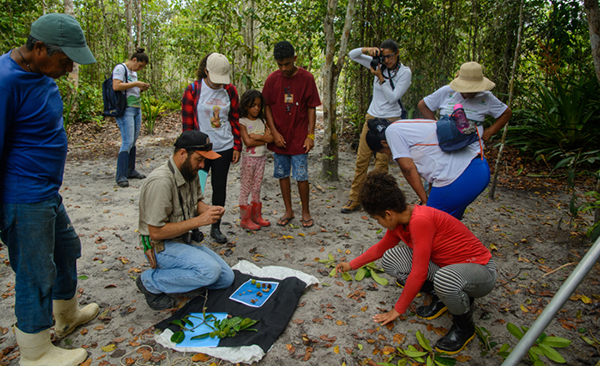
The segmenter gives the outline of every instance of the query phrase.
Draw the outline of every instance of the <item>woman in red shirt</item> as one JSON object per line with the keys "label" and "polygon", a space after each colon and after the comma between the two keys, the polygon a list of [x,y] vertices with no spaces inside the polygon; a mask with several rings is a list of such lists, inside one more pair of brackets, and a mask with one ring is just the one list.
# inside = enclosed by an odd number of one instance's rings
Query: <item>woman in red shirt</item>
{"label": "woman in red shirt", "polygon": [[[475,326],[472,319],[474,298],[483,297],[493,290],[496,280],[496,269],[489,250],[474,235],[468,228],[457,219],[446,213],[431,207],[408,204],[394,177],[382,171],[374,171],[369,174],[360,194],[360,200],[364,210],[388,230],[383,239],[349,263],[345,262],[339,264],[336,268],[339,273],[358,268],[382,257],[382,265],[386,273],[398,279],[398,284],[405,286],[400,297],[391,311],[373,316],[375,322],[380,322],[384,325],[393,321],[405,312],[419,291],[430,294],[434,297],[430,305],[418,307],[417,314],[420,318],[435,319],[447,309],[453,316],[453,325],[449,332],[436,343],[436,350],[450,354],[459,353],[475,334]],[[407,246],[396,246],[402,240]]]}

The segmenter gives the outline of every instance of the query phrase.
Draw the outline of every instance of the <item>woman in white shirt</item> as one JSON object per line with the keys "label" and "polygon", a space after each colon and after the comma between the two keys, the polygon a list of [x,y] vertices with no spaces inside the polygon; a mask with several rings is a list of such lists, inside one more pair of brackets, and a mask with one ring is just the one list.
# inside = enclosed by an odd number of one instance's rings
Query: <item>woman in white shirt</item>
{"label": "woman in white shirt", "polygon": [[[197,79],[186,88],[182,100],[182,125],[183,131],[192,130],[198,130],[208,135],[214,151],[221,155],[219,159],[205,161],[203,170],[207,172],[211,170],[212,204],[225,207],[227,180],[230,164],[239,162],[242,145],[239,123],[239,99],[236,87],[230,82],[230,64],[226,56],[218,53],[210,53],[201,60],[197,73]],[[216,223],[211,225],[211,237],[218,243],[227,243],[227,237],[220,231],[220,220]]]}
{"label": "woman in white shirt", "polygon": [[[407,90],[411,83],[411,70],[399,62],[399,47],[395,41],[388,39],[382,43],[380,47],[371,47],[357,48],[349,52],[350,59],[368,68],[373,76],[373,95],[371,103],[367,112],[358,147],[355,174],[351,187],[348,203],[342,208],[341,213],[349,213],[361,209],[358,200],[358,193],[366,178],[368,167],[373,153],[366,144],[365,139],[368,130],[367,121],[374,118],[386,119],[391,122],[401,119],[406,112],[401,105],[400,100]],[[389,158],[384,154],[376,154],[375,170],[388,171]],[[377,63],[375,58],[380,59]]]}
{"label": "woman in white shirt", "polygon": [[[439,146],[436,131],[436,121],[422,119],[397,121],[391,124],[385,120],[375,119],[368,122],[369,131],[366,140],[371,150],[389,155],[397,162],[405,178],[420,199],[422,203],[445,212],[460,220],[467,206],[474,201],[487,186],[490,179],[490,171],[487,162],[479,152],[479,146],[470,145],[462,149],[448,153],[441,150]],[[432,186],[428,197],[421,181],[421,176]]]}
{"label": "woman in white shirt", "polygon": [[140,133],[142,117],[140,93],[148,89],[150,84],[138,81],[137,72],[142,70],[149,63],[149,58],[144,48],[138,48],[127,62],[116,65],[113,71],[113,90],[118,91],[125,92],[127,100],[127,107],[123,115],[116,118],[121,134],[122,141],[119,153],[117,164],[116,182],[121,187],[129,187],[128,179],[144,179],[146,176],[135,169],[136,151],[135,145]]}

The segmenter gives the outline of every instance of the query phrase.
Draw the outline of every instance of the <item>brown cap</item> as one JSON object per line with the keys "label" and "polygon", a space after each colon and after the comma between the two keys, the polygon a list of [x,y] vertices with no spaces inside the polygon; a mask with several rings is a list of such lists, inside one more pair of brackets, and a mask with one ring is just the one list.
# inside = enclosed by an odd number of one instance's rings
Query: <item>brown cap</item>
{"label": "brown cap", "polygon": [[184,131],[177,139],[174,145],[177,147],[186,149],[194,151],[206,158],[212,160],[218,159],[222,156],[212,150],[212,144],[208,136],[204,133],[200,131],[196,130],[190,130],[188,131]]}

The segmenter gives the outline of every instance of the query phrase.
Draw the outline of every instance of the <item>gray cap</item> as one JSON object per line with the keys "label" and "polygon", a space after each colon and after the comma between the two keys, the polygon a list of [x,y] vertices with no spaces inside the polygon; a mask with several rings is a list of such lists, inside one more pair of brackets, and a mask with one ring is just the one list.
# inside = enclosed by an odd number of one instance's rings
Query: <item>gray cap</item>
{"label": "gray cap", "polygon": [[87,45],[83,31],[79,23],[73,16],[61,13],[51,13],[41,17],[32,24],[30,34],[38,40],[48,44],[59,46],[68,57],[73,61],[79,64],[91,64],[97,62]]}

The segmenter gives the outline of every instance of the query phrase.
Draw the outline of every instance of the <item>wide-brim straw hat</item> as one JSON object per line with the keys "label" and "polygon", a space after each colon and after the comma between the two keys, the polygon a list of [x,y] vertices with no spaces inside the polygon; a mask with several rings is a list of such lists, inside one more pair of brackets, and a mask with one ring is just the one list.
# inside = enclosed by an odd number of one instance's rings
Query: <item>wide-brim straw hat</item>
{"label": "wide-brim straw hat", "polygon": [[483,76],[482,66],[476,62],[468,62],[461,65],[459,75],[448,85],[455,91],[461,93],[469,93],[487,91],[492,90],[496,84],[487,78]]}

